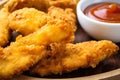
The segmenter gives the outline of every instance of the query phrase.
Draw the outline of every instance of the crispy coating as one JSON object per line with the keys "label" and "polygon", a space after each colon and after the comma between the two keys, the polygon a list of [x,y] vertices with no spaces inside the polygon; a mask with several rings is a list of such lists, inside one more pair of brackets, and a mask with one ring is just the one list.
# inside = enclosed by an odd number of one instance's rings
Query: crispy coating
{"label": "crispy coating", "polygon": [[26,7],[30,7],[28,8],[33,7],[37,9],[40,10],[47,12],[47,10],[50,6],[54,6],[64,8],[64,9],[67,8],[71,8],[75,11],[78,0],[9,0],[5,5],[4,7],[8,9],[9,12],[12,12],[18,9],[20,9]]}
{"label": "crispy coating", "polygon": [[[68,72],[70,72],[79,68],[84,68],[91,67],[95,68],[98,63],[99,65],[99,62],[113,55],[118,51],[119,47],[112,42],[111,41],[103,40],[101,41],[91,41],[79,43],[76,44],[68,43],[64,46],[63,45],[65,44],[61,44],[61,45],[57,43],[53,43],[55,44],[51,45],[52,49],[56,49],[58,52],[55,53],[55,55],[50,56],[43,59],[33,67],[30,71],[31,74],[37,74],[41,76],[44,76],[52,74],[60,74]],[[57,49],[58,48],[59,48],[62,47],[61,50]]]}
{"label": "crispy coating", "polygon": [[[42,26],[45,25],[45,24],[53,19],[59,19],[57,20],[61,19],[65,20],[74,26],[74,33],[76,30],[76,17],[72,9],[68,8],[67,7],[64,11],[64,9],[52,6],[52,7],[49,8],[48,13],[49,14],[46,14],[43,12],[37,10],[33,8],[25,8],[17,10],[13,12],[9,15],[9,25],[12,30],[17,30],[15,31],[19,32],[24,35],[27,35],[33,32],[34,32]],[[74,35],[73,38],[74,40]]]}
{"label": "crispy coating", "polygon": [[36,10],[38,9],[32,8],[22,8],[24,9],[20,9],[15,11],[10,14],[8,18],[9,20],[9,26],[11,29],[21,33],[21,34],[26,35],[27,35],[34,32],[40,28],[47,23],[47,14],[41,11]]}
{"label": "crispy coating", "polygon": [[76,6],[78,1],[76,0],[49,0],[49,5],[52,6],[60,7],[65,9],[66,8],[72,8],[75,12]]}
{"label": "crispy coating", "polygon": [[65,20],[70,20],[68,21],[72,23],[70,24],[76,25],[76,16],[72,9],[70,8],[63,9],[58,7],[52,6],[48,9],[48,16],[50,16],[50,18],[57,19],[61,19],[61,18]]}
{"label": "crispy coating", "polygon": [[3,6],[7,9],[8,9],[9,12],[12,12],[16,10],[21,9],[25,7],[27,7],[32,8],[30,7],[35,8],[39,10],[46,11],[49,6],[48,0],[10,0]]}
{"label": "crispy coating", "polygon": [[0,46],[4,46],[9,42],[10,34],[10,30],[8,26],[8,14],[9,14],[5,8],[4,8],[0,10]]}
{"label": "crispy coating", "polygon": [[[75,32],[77,27],[76,24],[76,16],[72,9],[68,8],[64,9],[58,7],[52,6],[48,9],[48,22],[53,19],[57,19],[57,20],[61,19],[66,21],[72,25],[73,25],[73,26],[72,30],[73,28],[73,32]],[[74,36],[71,36],[71,42],[75,41],[74,40]]]}
{"label": "crispy coating", "polygon": [[15,75],[22,73],[24,71],[30,69],[28,68],[34,65],[34,64],[40,60],[45,56],[47,55],[46,50],[47,45],[48,45],[53,42],[68,42],[70,37],[74,35],[73,29],[71,28],[73,28],[72,24],[67,23],[67,21],[63,20],[53,20],[47,23],[47,24],[37,31],[31,34],[24,37],[20,36],[22,37],[19,36],[16,41],[11,43],[10,46],[7,47],[3,49],[0,49],[1,50],[0,53],[0,79],[3,79],[13,77]]}

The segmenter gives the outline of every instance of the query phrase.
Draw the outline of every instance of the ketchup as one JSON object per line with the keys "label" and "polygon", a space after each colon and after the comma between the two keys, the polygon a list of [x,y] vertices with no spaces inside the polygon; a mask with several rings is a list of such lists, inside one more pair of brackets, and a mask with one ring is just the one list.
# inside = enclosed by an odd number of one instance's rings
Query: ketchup
{"label": "ketchup", "polygon": [[99,4],[94,4],[89,6],[84,10],[84,14],[93,19],[94,19],[105,22],[116,23],[120,23],[120,4],[114,3],[97,3]]}

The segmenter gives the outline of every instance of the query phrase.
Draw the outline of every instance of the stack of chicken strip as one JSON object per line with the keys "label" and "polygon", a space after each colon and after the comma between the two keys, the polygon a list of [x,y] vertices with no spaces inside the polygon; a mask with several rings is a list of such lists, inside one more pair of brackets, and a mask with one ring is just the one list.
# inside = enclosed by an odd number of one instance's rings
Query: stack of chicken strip
{"label": "stack of chicken strip", "polygon": [[[115,54],[116,54],[119,49],[119,48],[116,44],[111,41],[107,40],[97,41],[90,41],[81,43],[73,44],[74,38],[74,34],[76,30],[76,16],[74,11],[76,4],[75,5],[75,0],[26,0],[9,0],[4,6],[1,11],[5,12],[5,17],[0,17],[0,19],[5,19],[7,24],[6,26],[4,23],[0,23],[0,25],[4,24],[8,34],[4,34],[5,36],[8,35],[10,29],[13,31],[20,32],[18,33],[22,34],[17,37],[15,42],[10,42],[10,46],[9,44],[6,48],[0,47],[0,80],[9,79],[14,77],[14,76],[22,74],[24,71],[29,70],[30,74],[36,74],[42,76],[44,76],[54,74],[60,74],[60,75],[67,72],[70,72],[79,68],[93,67],[94,68],[101,61]],[[61,4],[65,5],[63,6],[59,5]],[[66,2],[69,3],[67,6]],[[0,33],[1,35],[1,30]]]}

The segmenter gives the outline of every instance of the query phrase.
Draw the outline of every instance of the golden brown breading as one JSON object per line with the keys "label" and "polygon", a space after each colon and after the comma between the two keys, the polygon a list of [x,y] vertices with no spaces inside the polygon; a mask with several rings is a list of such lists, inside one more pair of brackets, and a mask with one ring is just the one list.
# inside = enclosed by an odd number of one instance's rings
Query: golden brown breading
{"label": "golden brown breading", "polygon": [[64,9],[67,8],[71,8],[75,11],[78,0],[9,0],[5,5],[4,7],[8,9],[9,12],[12,12],[18,9],[20,9],[26,7],[30,7],[28,8],[32,7],[43,11],[47,12],[47,10],[50,6],[54,6],[64,8]]}
{"label": "golden brown breading", "polygon": [[76,10],[77,0],[49,0],[49,5],[52,6],[60,7],[65,9],[66,8],[71,8],[75,11]]}
{"label": "golden brown breading", "polygon": [[23,9],[21,8],[27,7],[32,8],[30,7],[35,8],[41,10],[46,11],[49,6],[48,1],[49,0],[10,0],[3,6],[7,9],[8,9],[9,12],[12,12],[18,9]]}
{"label": "golden brown breading", "polygon": [[[72,23],[70,24],[76,25],[76,16],[72,9],[70,8],[63,9],[58,7],[52,6],[48,9],[48,16],[49,16],[54,19],[61,19],[61,18],[65,20],[70,20],[68,21]],[[51,20],[51,19],[50,18],[50,20]]]}
{"label": "golden brown breading", "polygon": [[[111,57],[109,56],[116,54],[119,49],[119,48],[116,44],[111,41],[106,40],[103,40],[99,41],[91,41],[80,43],[75,44],[77,45],[71,44],[67,44],[66,47],[66,52],[64,52],[68,54],[69,53],[66,58],[63,59],[64,64],[62,64],[66,66],[63,68],[67,69],[64,71],[69,71],[69,69],[76,69],[76,67],[80,67],[79,66],[83,68],[90,67],[90,66],[94,68],[95,68],[98,63],[106,58]],[[74,53],[74,56],[71,55]],[[67,57],[70,57],[69,60]],[[71,60],[73,60],[72,64],[71,61]],[[71,58],[73,59],[70,59]],[[77,61],[79,62],[76,62]],[[77,64],[78,63],[80,64]],[[71,66],[72,65],[74,66]]]}
{"label": "golden brown breading", "polygon": [[4,46],[9,42],[10,34],[10,30],[8,26],[8,14],[9,14],[5,8],[4,8],[0,10],[0,46]]}
{"label": "golden brown breading", "polygon": [[68,72],[70,72],[79,68],[93,67],[94,69],[98,63],[106,58],[107,58],[113,55],[118,51],[119,47],[112,42],[111,41],[103,40],[101,41],[91,41],[79,43],[76,44],[68,43],[64,46],[65,47],[60,49],[62,50],[58,50],[57,48],[63,47],[63,45],[65,44],[61,44],[61,46],[59,42],[59,44],[55,43],[52,45],[51,46],[52,48],[51,49],[57,49],[58,53],[57,51],[56,54],[51,56],[49,56],[43,59],[33,67],[30,71],[31,74],[37,74],[41,76],[44,76],[52,74],[60,74]]}
{"label": "golden brown breading", "polygon": [[[68,21],[66,22],[72,24],[74,27],[74,33],[76,30],[76,17],[72,9],[68,8],[64,9],[66,10],[56,7],[52,7],[54,6],[50,7],[48,11],[48,15],[35,9],[31,8],[25,8],[18,10],[17,10],[13,12],[9,15],[9,25],[12,30],[16,30],[18,32],[22,33],[23,35],[27,35],[35,31],[43,25],[52,20],[53,19],[59,19],[57,20],[62,19]],[[73,38],[74,40],[74,37]]]}
{"label": "golden brown breading", "polygon": [[9,26],[11,29],[21,33],[21,34],[26,35],[27,35],[34,32],[40,28],[47,23],[47,14],[41,11],[36,10],[38,9],[32,8],[22,8],[24,9],[20,9],[15,11],[10,14],[8,18],[9,20]]}
{"label": "golden brown breading", "polygon": [[[76,24],[76,16],[72,9],[68,8],[64,9],[52,6],[48,9],[48,22],[53,19],[59,20],[60,19],[67,21],[67,23],[69,23],[74,27],[73,30],[75,32],[77,27]],[[74,40],[74,36],[71,36],[71,42],[75,41]]]}
{"label": "golden brown breading", "polygon": [[48,45],[53,42],[69,42],[69,37],[71,40],[71,36],[74,36],[74,33],[72,24],[68,23],[64,20],[51,20],[53,21],[49,21],[47,24],[37,31],[31,34],[24,37],[18,37],[16,41],[11,43],[10,46],[7,47],[3,49],[0,49],[0,79],[9,78],[13,76],[21,73],[26,70],[27,70],[37,62],[42,59],[46,54],[47,56],[46,49],[47,45]]}

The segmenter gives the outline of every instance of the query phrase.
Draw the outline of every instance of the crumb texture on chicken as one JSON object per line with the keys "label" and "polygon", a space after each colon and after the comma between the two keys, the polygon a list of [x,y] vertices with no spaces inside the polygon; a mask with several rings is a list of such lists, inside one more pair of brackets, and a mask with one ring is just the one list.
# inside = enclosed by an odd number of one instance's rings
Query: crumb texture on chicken
{"label": "crumb texture on chicken", "polygon": [[2,8],[0,11],[0,46],[6,46],[9,41],[10,37],[10,30],[8,26],[8,14],[9,14],[5,8]]}
{"label": "crumb texture on chicken", "polygon": [[[84,68],[91,67],[95,68],[98,63],[99,65],[99,62],[117,53],[117,52],[119,48],[117,45],[110,41],[104,40],[100,41],[91,41],[79,43],[76,44],[68,43],[64,46],[64,48],[60,48],[62,49],[56,53],[56,55],[48,57],[45,58],[40,61],[39,62],[38,64],[34,66],[30,72],[32,74],[36,74],[42,76],[44,76],[54,74],[60,74],[70,72],[74,70],[77,70],[79,68]],[[63,47],[63,44],[60,45],[60,43],[55,43],[57,44],[54,44],[53,48],[58,48],[62,46]]]}
{"label": "crumb texture on chicken", "polygon": [[[30,75],[36,74],[40,76],[45,76],[54,74],[57,75],[62,75],[63,73],[67,73],[80,68],[85,68],[90,67],[95,68],[99,63],[101,61],[117,53],[119,49],[119,48],[116,44],[111,41],[107,40],[95,41],[89,41],[73,44],[74,38],[75,40],[75,35],[74,35],[77,28],[77,23],[75,11],[78,0],[8,0],[8,1],[3,7],[0,11],[0,80],[6,80],[12,79],[16,76],[21,74],[25,71],[29,71]],[[9,42],[10,36],[11,35],[10,31],[12,31],[20,33],[20,35],[16,37],[14,43],[12,40]],[[8,42],[11,44],[7,44]]]}
{"label": "crumb texture on chicken", "polygon": [[27,35],[34,32],[40,28],[47,23],[47,14],[42,11],[38,11],[37,9],[33,8],[22,8],[24,9],[20,9],[13,12],[9,15],[8,19],[10,22],[9,21],[9,26],[11,29],[16,31],[24,35]]}
{"label": "crumb texture on chicken", "polygon": [[15,75],[19,74],[28,69],[33,65],[43,58],[43,57],[47,55],[46,50],[47,45],[48,45],[53,42],[67,42],[69,41],[69,37],[73,36],[74,30],[72,29],[72,25],[63,20],[57,20],[57,23],[56,20],[53,20],[49,22],[40,29],[33,33],[31,33],[31,34],[24,37],[18,37],[16,41],[11,43],[10,46],[7,47],[3,49],[0,53],[1,54],[0,57],[1,57],[0,60],[0,79],[5,78],[9,78],[14,76]]}

